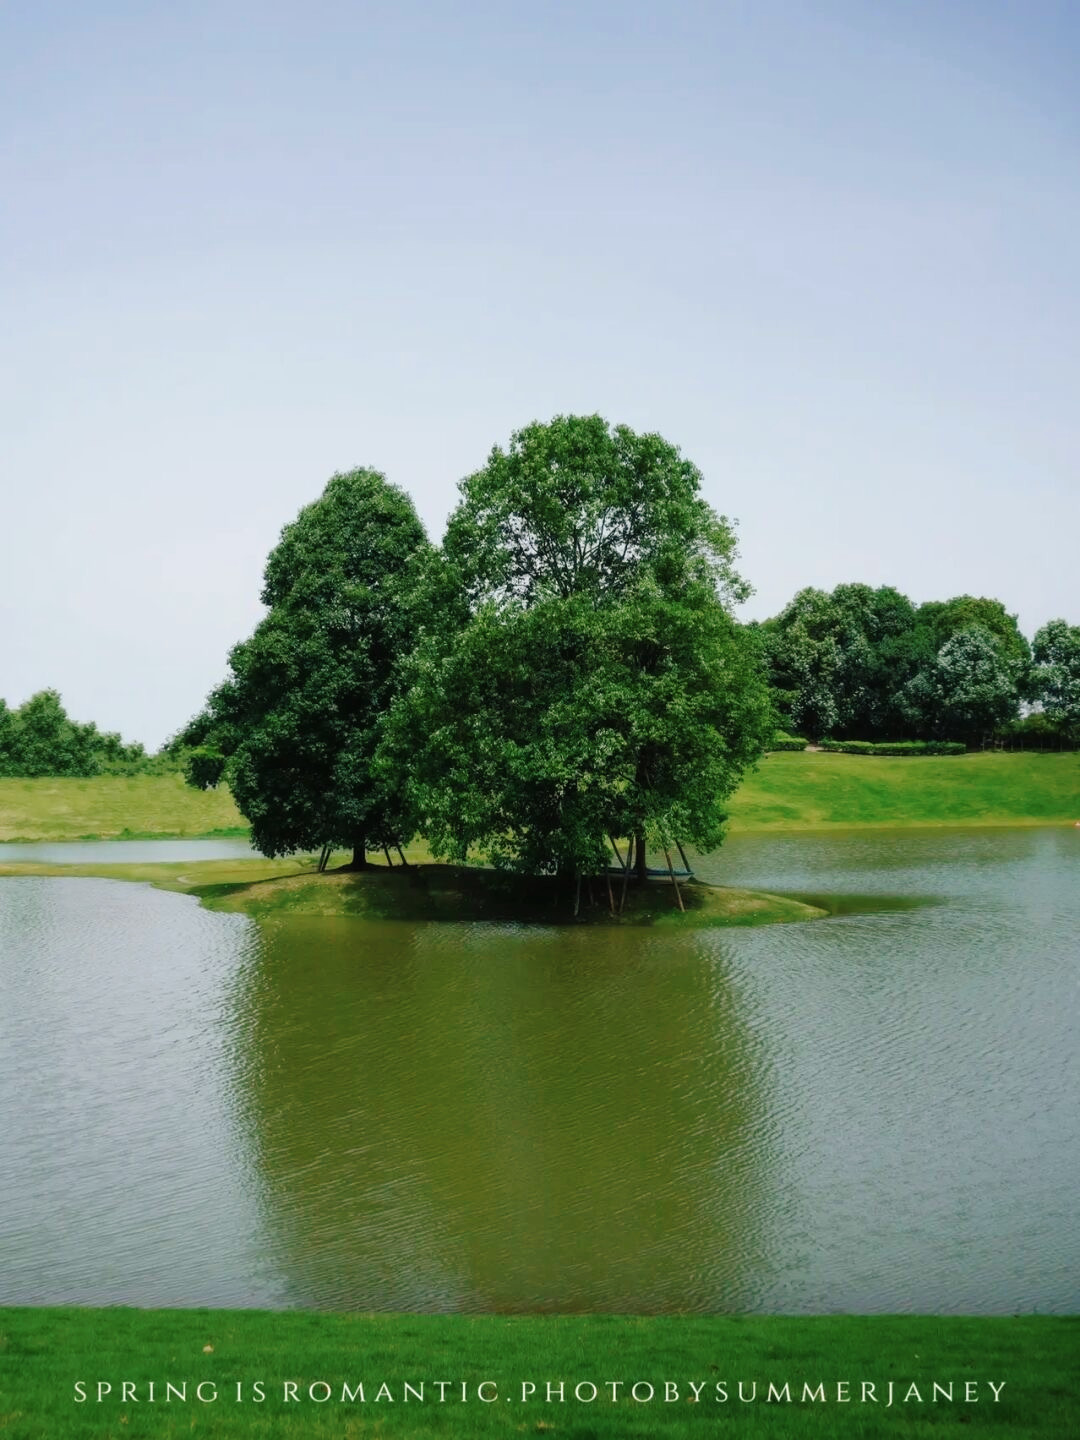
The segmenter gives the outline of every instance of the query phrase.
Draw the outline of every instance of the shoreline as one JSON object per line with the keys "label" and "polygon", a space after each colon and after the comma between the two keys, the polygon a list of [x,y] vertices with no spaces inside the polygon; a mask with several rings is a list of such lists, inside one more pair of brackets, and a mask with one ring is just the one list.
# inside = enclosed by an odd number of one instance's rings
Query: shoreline
{"label": "shoreline", "polygon": [[[741,823],[732,820],[727,840],[746,835],[789,835],[876,831],[951,831],[1018,829],[1067,829],[1080,827],[1080,814],[1075,819],[1070,817],[1027,816],[981,817],[942,820],[922,818],[906,820],[775,822]],[[249,839],[250,832],[247,826],[193,833],[170,831],[120,832],[6,837],[0,840],[0,849],[5,846],[217,841]]]}
{"label": "shoreline", "polygon": [[779,923],[798,923],[827,917],[828,909],[790,897],[745,889],[685,881],[679,887],[686,910],[682,912],[669,881],[653,880],[644,889],[629,889],[625,914],[612,915],[603,903],[595,903],[573,916],[565,882],[561,886],[549,877],[519,877],[484,868],[415,863],[408,867],[375,865],[361,872],[342,868],[316,872],[310,862],[246,858],[229,860],[74,864],[0,860],[0,878],[92,878],[150,884],[154,888],[190,896],[209,909],[247,913],[257,919],[298,915],[448,923],[533,924],[614,929],[649,926],[678,929],[704,929]]}

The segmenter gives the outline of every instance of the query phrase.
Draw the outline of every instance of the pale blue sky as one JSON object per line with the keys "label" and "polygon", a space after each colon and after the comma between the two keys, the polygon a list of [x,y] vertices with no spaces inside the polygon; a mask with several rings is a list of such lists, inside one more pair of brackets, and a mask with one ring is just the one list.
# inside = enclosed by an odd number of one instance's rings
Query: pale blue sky
{"label": "pale blue sky", "polygon": [[709,500],[740,523],[742,570],[758,590],[743,615],[771,615],[805,584],[893,583],[918,600],[969,592],[1000,596],[1030,633],[1052,615],[1080,621],[1080,99],[1080,4],[752,0],[741,3],[129,3],[42,3],[0,8],[0,694],[14,704],[47,684],[61,689],[71,713],[155,746],[193,712],[224,671],[227,649],[256,623],[261,567],[281,528],[336,469],[372,464],[409,489],[437,539],[460,480],[519,425],[563,412],[594,412],[671,438],[704,470]]}

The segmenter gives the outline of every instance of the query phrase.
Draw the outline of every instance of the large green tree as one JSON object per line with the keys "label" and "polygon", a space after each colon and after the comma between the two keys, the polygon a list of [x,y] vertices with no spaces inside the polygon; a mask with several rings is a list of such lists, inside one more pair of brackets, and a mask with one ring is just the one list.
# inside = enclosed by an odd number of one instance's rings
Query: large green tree
{"label": "large green tree", "polygon": [[1030,662],[1030,645],[1019,628],[1018,615],[1009,613],[1002,601],[989,597],[977,597],[964,594],[945,601],[929,601],[919,606],[915,622],[926,638],[926,647],[931,655],[936,655],[945,643],[963,631],[978,627],[992,635],[997,642],[999,653],[1008,661],[1015,662],[1019,675]]}
{"label": "large green tree", "polygon": [[943,644],[932,661],[920,670],[902,691],[900,699],[918,730],[931,737],[959,739],[976,745],[1019,714],[1020,688],[1025,672],[1025,663],[1008,649],[999,637],[982,625],[974,624],[955,633]]}
{"label": "large green tree", "polygon": [[830,735],[871,740],[897,736],[901,722],[896,703],[896,693],[933,651],[919,644],[915,626],[916,612],[908,598],[891,587],[873,588],[864,584],[842,584],[829,593],[812,588],[801,590],[775,619],[763,626],[772,682],[783,721],[796,732],[817,739]]}
{"label": "large green tree", "polygon": [[748,588],[734,570],[734,532],[702,499],[700,472],[663,438],[608,425],[600,416],[568,416],[524,428],[461,485],[461,500],[448,525],[442,563],[467,602],[463,623],[425,641],[411,663],[408,684],[396,706],[385,753],[398,767],[408,758],[409,788],[434,852],[459,859],[477,845],[499,866],[530,872],[595,873],[608,864],[608,836],[634,836],[639,874],[645,874],[647,843],[669,847],[677,840],[712,849],[723,835],[724,803],[771,733],[773,719],[755,642],[731,613]]}
{"label": "large green tree", "polygon": [[1058,727],[1061,733],[1073,742],[1080,740],[1080,626],[1070,626],[1063,618],[1048,622],[1036,633],[1033,643],[1032,693],[1041,703],[1047,717]]}
{"label": "large green tree", "polygon": [[254,844],[270,857],[325,846],[351,846],[356,867],[365,864],[365,848],[408,840],[413,827],[400,788],[372,767],[382,722],[392,699],[400,664],[413,647],[428,546],[410,498],[374,470],[360,469],[332,476],[322,495],[287,526],[266,564],[261,600],[269,610],[250,637],[231,650],[229,675],[181,738],[197,747],[187,762],[188,779],[196,785],[211,785],[224,773],[240,810],[251,824]]}

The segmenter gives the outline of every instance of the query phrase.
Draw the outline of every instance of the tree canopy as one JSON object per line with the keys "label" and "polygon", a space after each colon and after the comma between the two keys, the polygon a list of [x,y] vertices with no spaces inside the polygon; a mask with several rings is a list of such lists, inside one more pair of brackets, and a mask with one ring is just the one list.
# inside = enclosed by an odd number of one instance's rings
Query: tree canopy
{"label": "tree canopy", "polygon": [[374,771],[381,721],[389,706],[401,662],[412,649],[417,622],[417,594],[429,546],[410,499],[375,470],[359,469],[332,476],[322,495],[287,526],[266,564],[261,599],[269,610],[250,638],[234,647],[229,658],[231,672],[181,738],[197,747],[186,763],[189,781],[205,787],[225,775],[258,849],[270,856],[331,845],[353,847],[356,864],[362,864],[365,847],[407,839],[412,830],[401,793]]}
{"label": "tree canopy", "polygon": [[1047,622],[1035,635],[1032,648],[1034,664],[1032,691],[1041,701],[1045,714],[1073,741],[1080,740],[1080,626],[1069,626],[1063,618]]}
{"label": "tree canopy", "polygon": [[[667,440],[592,416],[563,416],[519,430],[464,481],[441,548],[429,546],[410,499],[373,469],[339,473],[286,530],[265,564],[262,622],[229,655],[229,674],[181,736],[190,783],[206,787],[225,777],[264,854],[349,845],[360,865],[366,848],[404,842],[422,830],[435,855],[459,861],[478,851],[499,867],[523,872],[591,875],[607,869],[612,839],[630,837],[637,873],[645,875],[647,847],[711,849],[723,838],[726,801],[782,722],[817,739],[961,738],[972,744],[1016,720],[1022,695],[1043,699],[1048,717],[1076,728],[1077,631],[1055,620],[1037,636],[1034,670],[1027,642],[1000,600],[965,595],[917,607],[894,587],[854,584],[800,591],[777,617],[760,625],[740,626],[733,611],[750,590],[735,568],[735,529],[704,500],[700,471]],[[12,719],[0,710],[0,764]]]}
{"label": "tree canopy", "polygon": [[785,723],[816,738],[834,734],[861,739],[875,739],[897,733],[896,692],[925,656],[915,634],[916,610],[907,597],[891,587],[872,588],[862,583],[837,586],[831,594],[810,587],[799,592],[775,620],[764,626],[772,681]]}
{"label": "tree canopy", "polygon": [[1008,653],[996,635],[982,625],[972,624],[950,636],[937,652],[932,661],[915,675],[900,694],[900,702],[920,728],[937,738],[953,738],[973,744],[994,733],[996,728],[1017,716],[1023,663]]}
{"label": "tree canopy", "polygon": [[125,744],[118,733],[100,731],[94,723],[79,723],[69,718],[58,691],[50,689],[38,692],[14,710],[0,699],[0,777],[91,777],[106,773],[126,773],[145,768],[148,758],[140,743]]}
{"label": "tree canopy", "polygon": [[999,600],[965,595],[915,606],[895,588],[845,584],[828,593],[814,589],[801,590],[777,617],[761,626],[776,704],[784,724],[815,739],[830,737],[861,740],[953,738],[977,741],[1017,714],[1021,699],[1028,695],[1030,650],[1016,620]]}
{"label": "tree canopy", "polygon": [[682,839],[710,849],[722,836],[725,800],[772,733],[772,715],[755,642],[730,613],[748,589],[734,569],[734,531],[703,501],[699,471],[663,438],[608,425],[602,418],[568,416],[525,428],[460,485],[461,501],[448,523],[443,560],[468,601],[463,623],[420,646],[390,721],[386,755],[408,758],[408,788],[433,851],[462,860],[471,846],[481,847],[497,866],[526,871],[594,873],[607,865],[609,836],[636,836],[639,868],[644,869],[647,840],[664,847]]}

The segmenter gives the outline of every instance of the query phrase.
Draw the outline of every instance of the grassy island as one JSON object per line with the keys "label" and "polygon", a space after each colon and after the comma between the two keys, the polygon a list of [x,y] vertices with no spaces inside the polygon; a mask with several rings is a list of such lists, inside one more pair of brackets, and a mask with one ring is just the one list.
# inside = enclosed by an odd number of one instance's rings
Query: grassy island
{"label": "grassy island", "polygon": [[[572,892],[567,881],[506,875],[482,868],[410,862],[409,867],[376,865],[359,872],[341,866],[318,874],[312,857],[272,861],[260,859],[161,863],[54,864],[0,860],[0,876],[28,875],[79,876],[148,882],[161,889],[192,895],[209,908],[244,912],[260,917],[306,914],[420,921],[569,924],[572,918]],[[586,892],[576,923],[603,925],[659,925],[687,928],[754,925],[820,918],[826,910],[777,895],[698,883],[679,884],[685,912],[679,910],[670,882],[660,880],[629,889],[625,914],[611,916],[605,882],[594,880],[592,904]],[[613,899],[619,905],[619,881],[612,878]]]}

